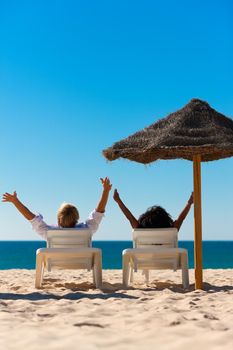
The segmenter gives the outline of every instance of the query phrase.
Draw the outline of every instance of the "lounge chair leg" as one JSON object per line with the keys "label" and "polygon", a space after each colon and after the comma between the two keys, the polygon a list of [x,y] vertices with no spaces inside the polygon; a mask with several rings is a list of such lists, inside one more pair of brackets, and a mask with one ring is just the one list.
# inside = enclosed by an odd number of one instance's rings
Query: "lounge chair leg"
{"label": "lounge chair leg", "polygon": [[133,283],[134,279],[134,269],[132,265],[131,266],[131,262],[129,265],[130,273],[129,271],[130,279],[130,283]]}
{"label": "lounge chair leg", "polygon": [[92,271],[93,279],[93,283],[96,287],[96,283],[95,272],[94,265]]}
{"label": "lounge chair leg", "polygon": [[43,258],[41,254],[39,252],[36,257],[36,273],[35,284],[35,288],[41,288],[42,283],[43,279],[44,265]]}
{"label": "lounge chair leg", "polygon": [[51,273],[51,262],[49,258],[48,260],[48,269],[47,267],[49,273],[50,271]]}
{"label": "lounge chair leg", "polygon": [[98,289],[102,287],[102,255],[100,250],[99,252],[94,254],[94,264],[93,268],[94,278],[94,282],[96,286]]}
{"label": "lounge chair leg", "polygon": [[149,284],[149,270],[143,270],[143,273],[145,277],[145,283],[148,284]]}
{"label": "lounge chair leg", "polygon": [[123,252],[123,285],[126,289],[127,288],[129,284],[130,272],[131,271],[130,262],[129,256],[125,253],[125,255]]}
{"label": "lounge chair leg", "polygon": [[186,252],[182,253],[181,254],[181,259],[182,275],[182,283],[184,288],[187,289],[189,288],[189,280],[188,263],[188,256]]}

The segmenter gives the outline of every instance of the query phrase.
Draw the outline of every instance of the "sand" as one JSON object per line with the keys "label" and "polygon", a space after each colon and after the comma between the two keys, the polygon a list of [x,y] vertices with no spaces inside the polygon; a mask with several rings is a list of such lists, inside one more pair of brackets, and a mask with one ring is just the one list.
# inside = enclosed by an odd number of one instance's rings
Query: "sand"
{"label": "sand", "polygon": [[140,271],[135,276],[135,285],[124,291],[121,282],[121,270],[103,270],[103,276],[104,281],[102,290],[93,289],[91,274],[84,271],[53,271],[49,274],[45,274],[45,282],[42,289],[38,290],[34,289],[34,270],[10,270],[0,271],[0,350],[11,349],[91,349],[156,349],[160,350],[167,349],[199,349],[233,349],[233,269],[223,270],[204,270],[204,290],[194,290],[194,272],[190,269],[190,279],[191,285],[189,290],[184,291],[181,285],[181,272],[163,271],[152,271],[150,285],[145,284]]}

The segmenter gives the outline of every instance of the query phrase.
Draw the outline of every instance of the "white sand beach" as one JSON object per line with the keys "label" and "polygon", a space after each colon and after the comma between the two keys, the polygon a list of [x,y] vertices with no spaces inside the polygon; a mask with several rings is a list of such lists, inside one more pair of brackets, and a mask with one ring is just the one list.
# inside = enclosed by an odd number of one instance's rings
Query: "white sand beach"
{"label": "white sand beach", "polygon": [[100,291],[93,288],[91,274],[83,271],[56,271],[45,275],[44,287],[40,290],[34,289],[34,270],[10,270],[0,271],[0,349],[81,349],[175,349],[233,349],[233,269],[223,270],[204,270],[204,290],[194,290],[194,272],[190,269],[190,291],[184,291],[181,285],[181,271],[152,271],[150,285],[145,285],[141,273],[135,274],[135,283],[133,287],[126,290],[122,288],[121,280],[122,274],[121,270],[103,270],[103,287]]}

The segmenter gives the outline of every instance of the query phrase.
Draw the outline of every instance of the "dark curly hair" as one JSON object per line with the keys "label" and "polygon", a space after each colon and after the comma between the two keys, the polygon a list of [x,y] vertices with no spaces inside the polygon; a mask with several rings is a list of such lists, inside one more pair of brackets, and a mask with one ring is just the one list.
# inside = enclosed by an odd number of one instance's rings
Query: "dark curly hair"
{"label": "dark curly hair", "polygon": [[174,227],[174,223],[170,215],[166,211],[166,210],[159,206],[153,206],[149,208],[148,208],[146,212],[141,215],[140,216],[138,220],[139,226],[139,228],[165,228]]}

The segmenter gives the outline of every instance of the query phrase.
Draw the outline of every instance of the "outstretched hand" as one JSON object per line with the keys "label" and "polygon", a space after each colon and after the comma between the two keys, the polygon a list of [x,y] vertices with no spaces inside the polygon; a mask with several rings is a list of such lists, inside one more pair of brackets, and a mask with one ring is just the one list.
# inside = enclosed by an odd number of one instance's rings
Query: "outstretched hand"
{"label": "outstretched hand", "polygon": [[14,205],[23,216],[28,220],[32,220],[35,216],[27,207],[26,208],[22,202],[18,199],[16,191],[14,191],[13,194],[7,193],[7,192],[2,195],[2,202],[10,202],[14,204]]}
{"label": "outstretched hand", "polygon": [[118,193],[117,189],[114,190],[113,198],[117,203],[120,199],[119,193]]}
{"label": "outstretched hand", "polygon": [[13,194],[7,193],[7,192],[2,195],[2,202],[8,202],[15,203],[18,198],[17,199],[17,194],[15,190]]}
{"label": "outstretched hand", "polygon": [[111,189],[112,186],[108,177],[103,178],[105,179],[101,178],[100,179],[101,181],[103,186],[103,190],[100,201],[99,202],[96,209],[97,212],[103,213],[105,212],[105,208],[108,200],[109,193]]}
{"label": "outstretched hand", "polygon": [[101,178],[99,179],[101,180],[104,190],[105,190],[109,192],[111,190],[112,186],[108,177],[103,178],[105,179]]}

